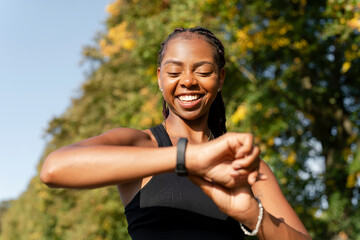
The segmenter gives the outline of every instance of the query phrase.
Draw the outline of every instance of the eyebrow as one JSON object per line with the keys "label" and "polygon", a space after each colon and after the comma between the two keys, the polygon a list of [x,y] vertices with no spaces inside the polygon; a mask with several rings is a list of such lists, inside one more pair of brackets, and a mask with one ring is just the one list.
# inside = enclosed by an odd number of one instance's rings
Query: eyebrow
{"label": "eyebrow", "polygon": [[215,65],[211,62],[205,61],[201,61],[199,62],[198,62],[194,64],[194,68],[196,68],[202,65],[209,64],[215,67]]}
{"label": "eyebrow", "polygon": [[183,65],[183,63],[179,61],[173,60],[167,60],[164,64],[164,65],[171,64],[179,65],[179,66]]}
{"label": "eyebrow", "polygon": [[[165,61],[164,65],[171,64],[173,64],[181,66],[184,64],[182,62],[174,60],[168,60],[166,61]],[[196,68],[200,66],[205,64],[209,64],[215,66],[212,62],[206,61],[201,61],[199,62],[198,62],[194,64],[194,68]]]}

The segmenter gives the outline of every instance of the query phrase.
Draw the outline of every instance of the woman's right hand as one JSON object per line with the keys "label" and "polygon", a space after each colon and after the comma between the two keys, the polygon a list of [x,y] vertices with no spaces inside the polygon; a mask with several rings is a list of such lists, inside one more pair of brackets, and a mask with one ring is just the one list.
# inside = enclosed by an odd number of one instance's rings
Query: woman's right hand
{"label": "woman's right hand", "polygon": [[259,153],[260,153],[259,148],[253,145],[253,137],[251,134],[241,133],[227,133],[214,140],[204,144],[194,145],[188,145],[186,153],[186,166],[190,175],[196,175],[202,177],[206,180],[214,182],[228,188],[231,188],[241,184],[254,184],[256,180],[265,176],[260,176],[258,171],[260,162]]}

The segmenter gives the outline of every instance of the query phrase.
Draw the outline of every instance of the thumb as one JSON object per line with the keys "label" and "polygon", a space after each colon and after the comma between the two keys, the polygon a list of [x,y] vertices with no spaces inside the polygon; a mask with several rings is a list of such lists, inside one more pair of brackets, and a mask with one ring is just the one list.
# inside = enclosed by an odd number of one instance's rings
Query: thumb
{"label": "thumb", "polygon": [[267,175],[264,174],[257,171],[253,171],[255,172],[251,172],[248,176],[248,182],[250,186],[251,186],[257,182],[257,181],[266,180],[267,180]]}

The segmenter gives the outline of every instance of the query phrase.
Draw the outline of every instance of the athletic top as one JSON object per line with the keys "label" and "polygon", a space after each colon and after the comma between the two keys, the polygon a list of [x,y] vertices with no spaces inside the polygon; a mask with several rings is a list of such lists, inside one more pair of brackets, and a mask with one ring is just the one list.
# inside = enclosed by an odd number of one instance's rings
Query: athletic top
{"label": "athletic top", "polygon": [[[186,177],[180,177],[173,173],[168,173],[155,176],[139,191],[125,208],[125,213],[128,223],[128,231],[133,240],[146,240],[150,239],[163,240],[184,240],[236,240],[243,239],[243,233],[239,226],[238,222],[221,212],[210,198],[206,196],[200,188],[194,184]],[[150,129],[157,141],[159,147],[173,146],[164,127],[161,124]]]}

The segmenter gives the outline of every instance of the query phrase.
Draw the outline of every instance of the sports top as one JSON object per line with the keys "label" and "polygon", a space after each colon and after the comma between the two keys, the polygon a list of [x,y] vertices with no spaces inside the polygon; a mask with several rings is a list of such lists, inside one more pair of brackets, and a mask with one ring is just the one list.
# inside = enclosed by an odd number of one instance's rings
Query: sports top
{"label": "sports top", "polygon": [[[139,191],[125,208],[125,213],[128,223],[128,231],[133,240],[146,240],[150,239],[163,240],[184,240],[239,240],[243,239],[243,233],[240,228],[238,222],[221,212],[210,198],[206,196],[200,188],[194,184],[186,177],[180,177],[173,173],[168,173],[155,176]],[[159,147],[173,146],[164,127],[161,124],[150,129],[158,143]]]}

